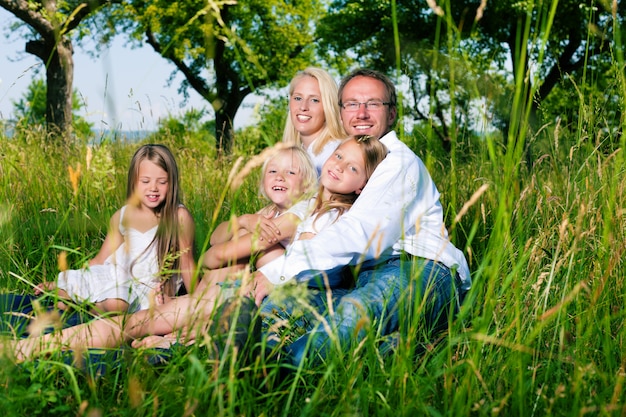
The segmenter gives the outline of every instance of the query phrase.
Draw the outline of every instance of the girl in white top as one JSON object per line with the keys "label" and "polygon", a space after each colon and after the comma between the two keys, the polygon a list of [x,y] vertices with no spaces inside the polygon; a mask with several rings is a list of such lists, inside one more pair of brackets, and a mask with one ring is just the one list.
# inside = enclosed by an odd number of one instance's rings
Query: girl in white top
{"label": "girl in white top", "polygon": [[387,149],[378,139],[364,135],[350,137],[341,143],[323,165],[320,177],[320,187],[316,198],[312,200],[312,214],[302,223],[298,227],[295,240],[310,239],[326,226],[335,222],[339,216],[349,209],[357,198],[378,164],[386,157]]}
{"label": "girl in white top", "polygon": [[283,142],[302,146],[308,153],[313,161],[319,175],[324,163],[346,135],[340,120],[340,111],[338,103],[338,89],[336,83],[329,73],[322,69],[313,67],[309,67],[295,75],[289,84],[289,113],[285,125],[283,136]]}
{"label": "girl in white top", "polygon": [[317,172],[309,156],[300,146],[280,144],[268,150],[270,154],[264,161],[261,172],[259,193],[271,203],[254,214],[246,214],[235,217],[218,225],[212,234],[210,240],[211,248],[201,256],[201,265],[208,270],[204,275],[198,290],[202,290],[206,285],[219,283],[234,272],[245,269],[248,265],[259,267],[282,254],[293,238],[297,225],[306,217],[309,196],[313,193],[317,183]]}
{"label": "girl in white top", "polygon": [[[36,287],[36,294],[57,289],[59,297],[75,303],[92,302],[94,313],[135,311],[148,308],[152,299],[163,304],[166,296],[174,296],[182,282],[189,291],[192,273],[196,269],[193,256],[194,234],[194,221],[188,210],[180,204],[178,169],[174,157],[165,145],[142,145],[133,156],[128,173],[127,192],[127,203],[112,216],[108,233],[99,252],[84,269],[61,271],[56,282],[44,282]],[[59,302],[58,308],[66,308],[66,302]]]}
{"label": "girl in white top", "polygon": [[[25,359],[35,354],[41,349],[54,347],[74,349],[89,347],[101,348],[119,346],[121,343],[148,335],[171,335],[177,337],[172,332],[186,327],[190,327],[187,337],[194,338],[194,326],[205,324],[216,304],[215,291],[200,291],[205,279],[194,293],[174,298],[170,301],[153,309],[140,311],[124,317],[113,317],[67,328],[58,333],[53,333],[37,338],[24,339],[16,342],[9,342],[18,359]],[[347,139],[340,145],[323,166],[318,196],[310,201],[313,212],[310,217],[313,221],[302,223],[298,229],[299,239],[307,239],[313,236],[319,229],[318,221],[325,223],[332,221],[350,207],[362,190],[376,166],[387,154],[387,148],[377,139],[367,136],[355,136]],[[268,184],[270,188],[289,200],[289,186],[280,181],[275,183],[269,180]],[[145,338],[143,343],[134,343],[133,346],[163,346],[163,338]],[[275,168],[268,164],[266,179],[275,171],[289,173],[295,169]],[[260,216],[252,229],[257,230],[267,217]],[[242,236],[249,240],[254,233],[246,228]],[[240,233],[238,228],[231,238]],[[271,253],[272,259],[280,254]],[[248,220],[242,220],[241,224],[248,224]],[[265,243],[269,248],[274,245]]]}

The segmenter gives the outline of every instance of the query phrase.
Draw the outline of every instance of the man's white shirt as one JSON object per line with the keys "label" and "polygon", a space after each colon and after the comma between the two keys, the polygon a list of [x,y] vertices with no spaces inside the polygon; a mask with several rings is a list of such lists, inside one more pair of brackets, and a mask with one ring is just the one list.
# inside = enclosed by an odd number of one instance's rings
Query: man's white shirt
{"label": "man's white shirt", "polygon": [[293,242],[284,255],[263,266],[260,270],[272,284],[283,284],[295,278],[299,281],[305,281],[317,275],[322,271],[330,271],[349,264],[354,265],[363,262],[381,262],[404,251],[413,255],[437,261],[458,272],[465,290],[472,286],[468,265],[463,253],[450,243],[443,219],[443,212],[439,199],[439,193],[423,162],[391,131],[380,139],[389,152],[385,159],[380,163],[352,207],[335,222],[322,230],[312,239]]}

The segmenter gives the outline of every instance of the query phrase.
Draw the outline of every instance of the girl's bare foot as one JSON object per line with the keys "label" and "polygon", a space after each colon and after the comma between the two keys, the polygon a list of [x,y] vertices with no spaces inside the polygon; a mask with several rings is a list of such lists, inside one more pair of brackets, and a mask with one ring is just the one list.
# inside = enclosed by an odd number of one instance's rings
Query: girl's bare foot
{"label": "girl's bare foot", "polygon": [[176,338],[172,336],[157,336],[154,335],[134,340],[131,344],[133,348],[158,348],[167,349],[177,342]]}

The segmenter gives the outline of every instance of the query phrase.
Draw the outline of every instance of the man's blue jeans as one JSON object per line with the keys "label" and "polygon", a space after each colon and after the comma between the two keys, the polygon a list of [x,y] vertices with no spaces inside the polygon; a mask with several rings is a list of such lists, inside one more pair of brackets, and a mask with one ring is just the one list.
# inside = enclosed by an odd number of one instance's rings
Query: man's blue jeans
{"label": "man's blue jeans", "polygon": [[[378,336],[385,336],[400,329],[415,329],[414,320],[422,320],[419,328],[425,330],[424,334],[434,334],[446,329],[451,315],[457,314],[460,304],[460,298],[458,292],[458,275],[440,263],[421,258],[404,256],[393,258],[384,263],[360,270],[353,289],[332,289],[332,312],[328,307],[328,295],[326,291],[314,291],[311,304],[323,317],[307,314],[304,320],[297,321],[296,325],[304,326],[305,333],[285,348],[288,361],[297,366],[303,359],[307,358],[315,363],[326,357],[333,344],[344,352],[360,342],[373,328]],[[260,310],[265,314],[275,313],[287,309],[286,313],[289,314],[290,303],[279,306],[266,301]]]}

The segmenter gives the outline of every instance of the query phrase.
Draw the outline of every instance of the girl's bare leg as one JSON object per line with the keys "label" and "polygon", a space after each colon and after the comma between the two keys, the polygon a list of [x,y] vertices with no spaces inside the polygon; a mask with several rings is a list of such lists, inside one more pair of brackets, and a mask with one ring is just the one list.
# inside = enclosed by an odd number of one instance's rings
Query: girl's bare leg
{"label": "girl's bare leg", "polygon": [[30,338],[9,342],[9,347],[14,351],[17,360],[23,360],[43,352],[60,349],[83,350],[89,347],[96,348],[109,348],[118,347],[123,343],[147,335],[166,335],[178,329],[188,328],[194,331],[193,324],[205,325],[212,312],[216,302],[216,295],[215,291],[196,292],[192,295],[178,297],[166,303],[147,310],[143,310],[130,315],[98,319],[86,324],[70,327],[63,330],[39,337]]}
{"label": "girl's bare leg", "polygon": [[[199,288],[190,296],[179,297],[168,303],[175,302],[177,306],[166,309],[159,309],[159,320],[153,319],[148,324],[138,323],[139,327],[133,328],[132,333],[135,339],[131,345],[135,348],[147,348],[171,345],[174,341],[189,344],[195,340],[197,334],[204,332],[210,323],[213,310],[227,298],[233,296],[235,291],[231,288],[225,288],[215,283],[206,285],[207,281],[203,278],[204,288]],[[163,335],[167,340],[159,340]],[[140,339],[143,335],[148,337]]]}
{"label": "girl's bare leg", "polygon": [[177,336],[172,333],[171,334],[162,336],[151,335],[141,339],[137,339],[132,342],[132,348],[161,348],[166,349],[171,347],[171,346],[179,341]]}
{"label": "girl's bare leg", "polygon": [[122,314],[128,311],[129,305],[127,302],[121,299],[114,298],[110,298],[99,302],[96,302],[93,311],[97,315],[102,315],[106,313]]}
{"label": "girl's bare leg", "polygon": [[25,360],[38,354],[63,349],[82,350],[88,347],[107,347],[118,346],[124,340],[122,316],[119,316],[110,318],[97,320],[87,324],[79,325],[67,328],[62,331],[52,333],[38,337],[31,337],[17,341],[10,341],[2,347],[6,349],[10,349],[18,360]]}

